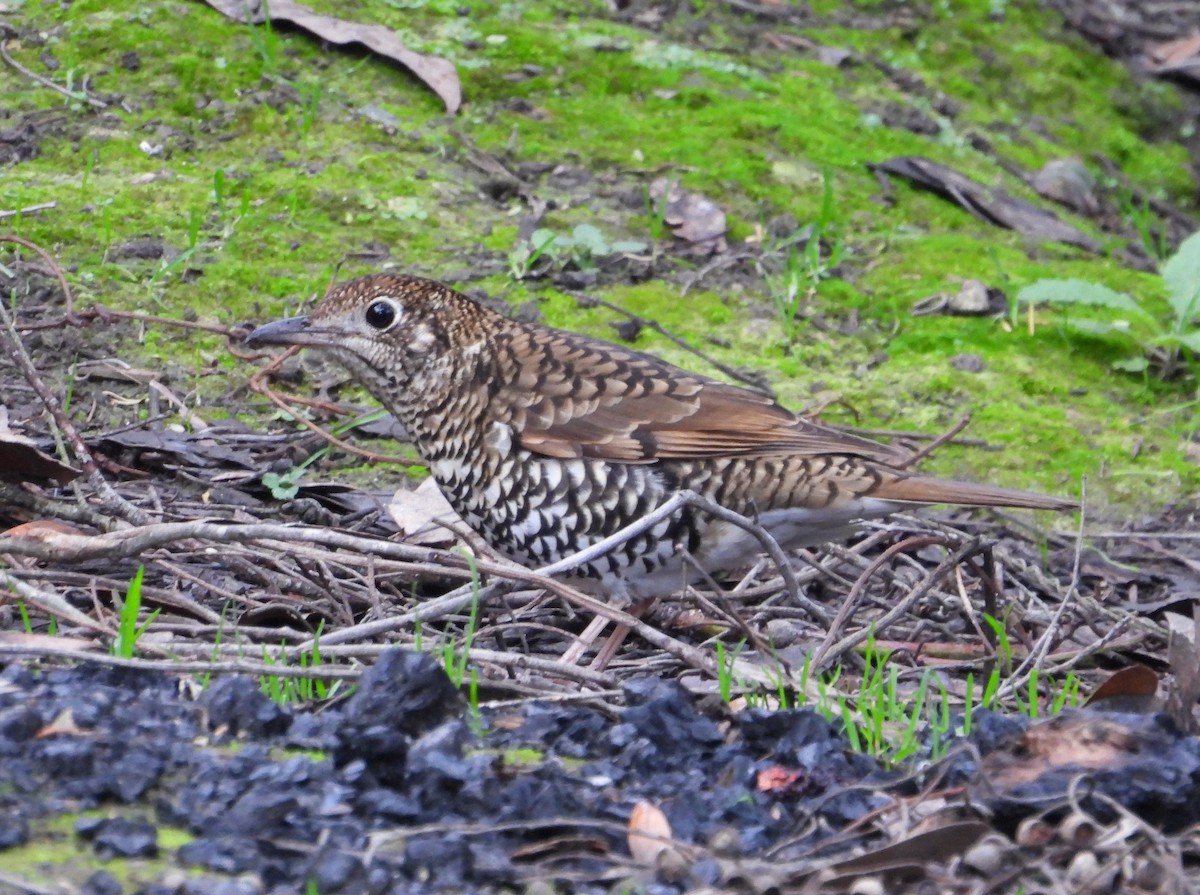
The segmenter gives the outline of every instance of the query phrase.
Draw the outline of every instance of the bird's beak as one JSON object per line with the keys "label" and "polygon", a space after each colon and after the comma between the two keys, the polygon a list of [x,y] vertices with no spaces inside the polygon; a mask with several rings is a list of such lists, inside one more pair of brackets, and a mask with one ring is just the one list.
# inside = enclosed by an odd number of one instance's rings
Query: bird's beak
{"label": "bird's beak", "polygon": [[275,344],[288,345],[312,345],[321,344],[319,334],[311,331],[311,321],[309,316],[299,316],[275,321],[259,327],[249,334],[244,343],[249,347]]}

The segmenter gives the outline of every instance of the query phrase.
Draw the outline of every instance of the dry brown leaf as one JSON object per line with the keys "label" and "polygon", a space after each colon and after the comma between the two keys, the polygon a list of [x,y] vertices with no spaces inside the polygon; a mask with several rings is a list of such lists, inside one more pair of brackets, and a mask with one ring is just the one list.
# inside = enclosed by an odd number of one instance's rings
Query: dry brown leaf
{"label": "dry brown leaf", "polygon": [[760,792],[777,792],[789,790],[798,780],[805,776],[802,771],[789,769],[775,765],[759,771],[756,778],[756,789]]}
{"label": "dry brown leaf", "polygon": [[1093,252],[1101,251],[1099,243],[1049,210],[1009,195],[1003,190],[990,188],[946,166],[920,156],[898,156],[868,167],[873,171],[903,178],[916,186],[933,192],[959,205],[982,220],[997,226],[1008,228],[1040,241],[1054,241],[1077,246]]}
{"label": "dry brown leaf", "polygon": [[1195,705],[1200,696],[1200,648],[1196,645],[1200,637],[1200,607],[1195,607],[1190,627],[1182,624],[1172,627],[1168,643],[1168,657],[1172,675],[1166,701],[1166,710],[1180,730],[1193,735],[1200,729],[1195,712]]}
{"label": "dry brown leaf", "polygon": [[992,829],[988,824],[974,821],[952,823],[879,848],[872,852],[832,864],[830,868],[831,876],[825,880],[854,878],[858,876],[916,868],[926,868],[933,863],[948,863],[950,859],[962,853]]}
{"label": "dry brown leaf", "polygon": [[655,211],[661,210],[663,220],[671,229],[674,236],[692,245],[693,251],[698,254],[717,254],[725,251],[726,216],[723,210],[705,196],[684,190],[677,181],[659,178],[650,185],[649,192]]}
{"label": "dry brown leaf", "polygon": [[1145,713],[1157,711],[1161,708],[1161,703],[1156,697],[1159,681],[1158,675],[1148,667],[1139,664],[1118,670],[1099,686],[1085,702],[1086,707],[1100,707],[1108,711],[1131,711]]}
{"label": "dry brown leaf", "polygon": [[1193,69],[1197,63],[1197,58],[1200,54],[1200,35],[1192,35],[1187,37],[1160,43],[1147,48],[1148,63],[1147,68],[1152,74],[1162,74],[1178,70]]}
{"label": "dry brown leaf", "polygon": [[66,485],[78,477],[79,472],[40,450],[34,441],[11,430],[8,425],[7,409],[0,405],[0,480],[17,483],[27,481],[37,483],[55,482],[60,485]]}
{"label": "dry brown leaf", "polygon": [[71,708],[62,712],[49,723],[36,732],[35,738],[42,738],[57,735],[78,736],[87,732],[78,726],[74,720]]}
{"label": "dry brown leaf", "polygon": [[389,514],[406,537],[406,542],[428,546],[451,544],[455,541],[454,535],[444,526],[459,520],[459,516],[449,504],[432,478],[427,478],[414,490],[401,489],[396,492],[387,508]]}
{"label": "dry brown leaf", "polygon": [[84,530],[57,520],[49,519],[45,520],[35,520],[17,525],[0,533],[0,538],[6,537],[42,541],[53,540],[56,535],[62,534],[87,536],[89,533]]}
{"label": "dry brown leaf", "polygon": [[81,361],[76,366],[77,377],[81,380],[97,379],[130,382],[141,385],[147,385],[156,379],[160,374],[148,369],[136,368],[117,358],[106,358],[101,359]]}
{"label": "dry brown leaf", "polygon": [[263,24],[269,20],[287,22],[327,42],[339,45],[362,44],[375,53],[401,65],[437,94],[452,115],[461,106],[461,86],[455,65],[447,59],[413,52],[403,45],[394,31],[384,26],[356,23],[317,13],[293,0],[271,0],[264,11],[261,0],[204,0],[211,6],[233,20],[249,24]]}
{"label": "dry brown leaf", "polygon": [[634,805],[629,819],[627,840],[630,852],[635,861],[647,867],[654,867],[660,855],[670,847],[671,828],[665,814],[650,802],[642,800]]}

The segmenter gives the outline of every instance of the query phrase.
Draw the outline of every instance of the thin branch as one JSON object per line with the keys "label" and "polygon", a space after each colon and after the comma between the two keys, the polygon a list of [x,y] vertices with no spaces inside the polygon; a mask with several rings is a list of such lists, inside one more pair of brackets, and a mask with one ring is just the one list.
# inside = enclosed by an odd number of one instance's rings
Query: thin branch
{"label": "thin branch", "polygon": [[1007,698],[1025,686],[1035,670],[1040,668],[1050,650],[1051,643],[1057,636],[1064,616],[1078,594],[1078,585],[1080,573],[1086,513],[1086,489],[1087,477],[1083,476],[1081,484],[1080,515],[1071,580],[1052,618],[1035,645],[1021,664],[996,691],[996,699]]}
{"label": "thin branch", "polygon": [[0,219],[21,215],[25,215],[55,208],[58,203],[51,201],[37,204],[17,209],[0,210]]}
{"label": "thin branch", "polygon": [[72,91],[30,70],[19,63],[8,53],[8,39],[0,40],[0,57],[12,68],[29,79],[74,101],[84,101],[96,109],[107,109],[109,104],[92,96],[88,92]]}

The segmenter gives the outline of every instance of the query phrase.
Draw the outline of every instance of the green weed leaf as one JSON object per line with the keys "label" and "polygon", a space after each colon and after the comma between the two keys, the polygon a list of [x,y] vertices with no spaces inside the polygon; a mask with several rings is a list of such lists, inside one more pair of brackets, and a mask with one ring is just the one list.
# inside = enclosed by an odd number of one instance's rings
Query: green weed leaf
{"label": "green weed leaf", "polygon": [[1197,306],[1200,301],[1200,231],[1185,239],[1175,254],[1162,265],[1161,274],[1169,293],[1168,297],[1175,316],[1177,328],[1182,328],[1195,316],[1198,310]]}
{"label": "green weed leaf", "polygon": [[582,248],[595,257],[609,254],[610,247],[606,239],[598,228],[590,224],[580,224],[572,230],[572,240],[576,246]]}
{"label": "green weed leaf", "polygon": [[1029,304],[1051,303],[1084,305],[1102,307],[1123,311],[1144,318],[1149,316],[1132,297],[1100,284],[1078,279],[1042,279],[1027,286],[1018,293],[1017,301]]}
{"label": "green weed leaf", "polygon": [[613,242],[609,248],[611,253],[626,253],[633,254],[645,252],[648,247],[646,243],[637,241],[625,240]]}
{"label": "green weed leaf", "polygon": [[1149,366],[1149,360],[1144,357],[1133,357],[1126,359],[1112,362],[1112,367],[1125,372],[1136,373],[1144,372]]}
{"label": "green weed leaf", "polygon": [[1129,320],[1103,321],[1079,319],[1073,319],[1067,322],[1070,327],[1078,331],[1098,336],[1108,336],[1116,334],[1126,336],[1130,334]]}
{"label": "green weed leaf", "polygon": [[298,476],[290,473],[279,474],[272,472],[263,473],[262,480],[263,484],[271,491],[273,497],[278,500],[290,500],[298,494],[299,486],[297,482]]}

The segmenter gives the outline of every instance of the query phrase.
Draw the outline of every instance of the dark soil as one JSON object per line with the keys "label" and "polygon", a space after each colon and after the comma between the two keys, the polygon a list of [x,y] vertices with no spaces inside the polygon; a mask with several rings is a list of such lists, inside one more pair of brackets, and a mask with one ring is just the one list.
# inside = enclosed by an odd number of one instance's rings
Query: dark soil
{"label": "dark soil", "polygon": [[[1103,767],[1086,768],[1087,758],[1025,778],[1020,771],[1048,757],[1022,732],[1028,722],[979,713],[975,731],[951,758],[910,777],[849,751],[834,726],[812,711],[729,711],[719,703],[701,703],[677,683],[644,676],[624,684],[621,709],[536,703],[474,715],[431,657],[395,650],[380,655],[350,698],[316,712],[281,709],[248,677],[220,678],[195,699],[180,694],[178,676],[89,665],[37,672],[15,665],[0,675],[0,803],[5,807],[0,842],[19,848],[48,817],[71,813],[76,843],[99,859],[160,857],[159,828],[184,829],[192,838],[171,857],[173,863],[201,871],[180,888],[172,871],[139,872],[137,888],[125,889],[104,869],[96,870],[76,892],[297,893],[312,885],[329,893],[502,892],[550,880],[580,893],[607,893],[620,883],[651,894],[718,889],[731,892],[798,891],[844,861],[847,879],[872,875],[894,891],[984,891],[1004,891],[1004,880],[1052,880],[1065,846],[1089,846],[1130,809],[1167,834],[1200,821],[1200,743],[1156,716],[1063,716],[1041,734],[1063,749],[1070,740],[1112,750]],[[905,861],[887,855],[880,820],[934,786],[961,806],[945,818],[943,852],[915,862],[922,847],[914,836]],[[662,808],[679,843],[648,867],[625,857],[628,818],[643,799]],[[1179,867],[1131,833],[1121,844],[1185,888],[1198,856],[1184,849]],[[989,827],[1017,838],[1032,819],[1049,831],[1047,841],[1026,840],[1020,851],[1000,840],[996,867],[981,866],[979,839]],[[33,892],[56,874],[50,861],[23,874]],[[1088,818],[1087,842],[1064,841],[1067,819]],[[1021,861],[1046,866],[1018,874]]]}

